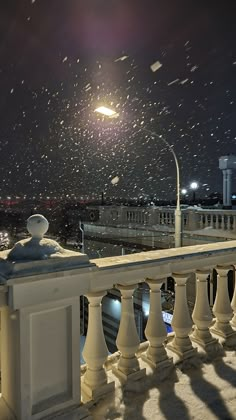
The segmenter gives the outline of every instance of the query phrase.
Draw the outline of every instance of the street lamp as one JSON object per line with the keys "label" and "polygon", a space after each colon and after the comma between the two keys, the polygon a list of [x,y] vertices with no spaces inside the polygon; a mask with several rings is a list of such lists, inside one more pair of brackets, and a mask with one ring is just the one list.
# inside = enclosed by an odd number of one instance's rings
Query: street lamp
{"label": "street lamp", "polygon": [[[140,127],[141,130],[147,133],[153,137],[163,141],[163,142],[172,155],[173,156],[176,168],[176,199],[175,220],[175,247],[182,247],[182,214],[180,204],[180,173],[178,160],[173,148],[163,137],[143,127]],[[111,109],[104,106],[102,106],[95,109],[95,111],[103,115],[110,117],[117,117],[118,113]]]}
{"label": "street lamp", "polygon": [[193,181],[190,185],[190,187],[193,191],[193,204],[195,203],[196,199],[196,191],[198,188],[198,183],[194,181],[194,183]]}

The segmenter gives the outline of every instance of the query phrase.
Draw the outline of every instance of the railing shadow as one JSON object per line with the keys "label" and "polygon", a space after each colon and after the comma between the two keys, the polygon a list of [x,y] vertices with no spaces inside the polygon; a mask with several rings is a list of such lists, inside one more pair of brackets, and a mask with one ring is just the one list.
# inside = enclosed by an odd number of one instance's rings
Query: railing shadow
{"label": "railing shadow", "polygon": [[[190,381],[189,385],[196,396],[203,402],[204,406],[210,410],[214,414],[216,418],[220,419],[229,420],[234,420],[226,405],[218,388],[207,380],[204,376],[203,368],[202,364],[194,369],[183,369],[183,372],[189,377]],[[235,373],[232,369],[231,376],[233,371],[235,375]]]}
{"label": "railing shadow", "polygon": [[[153,373],[144,379],[135,382],[129,381],[121,389],[121,395],[118,408],[116,402],[111,409],[106,412],[105,419],[116,419],[118,415],[122,415],[122,420],[147,420],[143,413],[145,403],[150,404],[150,411],[154,417],[152,418],[158,418],[164,416],[166,419],[173,420],[173,413],[178,412],[179,418],[186,420],[191,420],[188,409],[182,400],[175,394],[175,383],[179,381],[174,367],[172,364],[170,367],[164,370],[153,370]],[[151,392],[156,389],[159,391],[159,397],[155,396],[152,396]],[[148,411],[147,406],[145,411]]]}
{"label": "railing shadow", "polygon": [[174,415],[175,418],[179,418],[185,420],[191,420],[190,414],[188,409],[182,400],[176,395],[175,390],[175,384],[179,381],[177,373],[175,367],[165,381],[160,383],[158,387],[160,394],[158,403],[160,410],[166,419],[172,420]]}
{"label": "railing shadow", "polygon": [[[192,404],[187,398],[192,395],[193,401],[197,398],[202,402],[201,407],[209,409],[216,419],[233,420],[233,417],[228,408],[222,395],[221,390],[213,383],[216,381],[215,374],[220,378],[230,384],[231,395],[233,395],[236,384],[236,379],[235,370],[226,363],[225,354],[222,355],[206,362],[205,358],[196,357],[194,360],[187,360],[177,365],[170,365],[170,367],[162,370],[156,369],[142,380],[136,381],[129,381],[125,384],[119,387],[119,392],[116,391],[113,395],[109,397],[109,405],[105,404],[103,410],[99,412],[102,413],[104,419],[114,420],[122,416],[122,420],[146,420],[146,413],[150,410],[153,418],[164,418],[168,420],[172,420],[173,416],[185,420],[192,420],[189,403]],[[181,375],[186,375],[186,393],[178,395],[175,389]],[[205,365],[211,365],[215,376],[204,377],[204,371]],[[94,416],[95,420],[102,418]],[[230,388],[226,386],[226,393]]]}
{"label": "railing shadow", "polygon": [[221,357],[216,359],[212,362],[212,366],[213,366],[216,373],[221,379],[228,382],[231,386],[235,388],[235,395],[236,393],[236,374],[235,369],[234,369],[229,366],[230,360],[229,360],[227,364],[227,357],[225,358]]}

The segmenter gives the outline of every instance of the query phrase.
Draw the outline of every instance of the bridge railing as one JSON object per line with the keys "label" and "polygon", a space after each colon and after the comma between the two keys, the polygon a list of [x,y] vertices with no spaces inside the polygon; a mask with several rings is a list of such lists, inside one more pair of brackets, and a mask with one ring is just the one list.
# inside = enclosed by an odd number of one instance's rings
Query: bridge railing
{"label": "bridge railing", "polygon": [[[106,207],[100,207],[100,215],[99,222],[106,225],[128,225],[132,226],[136,225],[145,226],[166,226],[173,229],[175,225],[175,209],[172,207],[157,207],[153,206],[147,207],[108,206]],[[188,230],[196,230],[208,228],[210,227],[214,229],[232,232],[236,231],[236,211],[232,210],[224,210],[206,209],[190,207],[191,208],[182,209],[182,221],[183,229]]]}
{"label": "bridge railing", "polygon": [[[2,372],[2,399],[15,415],[18,420],[38,419],[76,404],[81,407],[82,402],[97,398],[115,389],[115,383],[109,379],[107,372],[108,366],[123,384],[130,379],[137,380],[145,376],[145,368],[140,368],[140,358],[153,367],[168,367],[173,363],[171,356],[180,360],[190,359],[197,356],[196,342],[209,354],[224,346],[236,350],[236,293],[235,289],[231,302],[228,291],[228,272],[235,271],[236,257],[236,241],[134,254],[123,256],[91,260],[89,264],[83,259],[81,265],[74,268],[70,266],[79,254],[73,253],[63,259],[54,258],[40,263],[42,272],[29,277],[29,268],[34,269],[35,262],[18,263],[13,274],[0,291],[1,299],[2,340],[1,347]],[[119,352],[109,359],[102,318],[103,297],[113,288],[117,289],[121,309],[116,344]],[[149,288],[150,302],[145,333],[147,341],[141,345],[135,321],[133,298],[134,291],[140,282],[146,282]],[[161,286],[170,275],[175,280],[175,301],[172,323],[173,333],[168,336],[162,316],[161,295]],[[88,300],[88,325],[83,354],[86,365],[81,371],[80,362],[79,329],[80,299],[84,295]],[[186,290],[191,276],[196,275],[196,295],[192,317],[189,312]],[[217,272],[217,291],[213,309],[210,308],[208,292],[209,276],[214,268]],[[61,268],[55,270],[59,260]]]}

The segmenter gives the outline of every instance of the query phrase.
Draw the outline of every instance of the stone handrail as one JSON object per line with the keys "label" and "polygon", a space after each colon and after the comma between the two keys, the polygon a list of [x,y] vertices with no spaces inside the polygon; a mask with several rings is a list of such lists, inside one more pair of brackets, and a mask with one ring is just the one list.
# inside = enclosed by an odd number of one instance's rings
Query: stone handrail
{"label": "stone handrail", "polygon": [[[95,398],[111,389],[112,384],[108,382],[104,365],[108,354],[101,325],[101,302],[108,289],[114,287],[120,290],[122,307],[120,325],[116,343],[120,353],[119,361],[111,370],[123,381],[130,379],[136,380],[145,375],[145,371],[140,370],[137,354],[139,346],[139,340],[134,320],[133,293],[139,281],[146,281],[150,288],[150,310],[145,334],[149,341],[147,351],[140,356],[154,367],[167,367],[170,363],[166,348],[175,353],[183,360],[196,355],[196,350],[191,343],[196,342],[209,353],[216,350],[219,343],[231,348],[236,349],[236,290],[230,305],[228,290],[228,271],[234,270],[236,245],[236,240],[226,244],[219,243],[208,245],[188,247],[181,249],[162,250],[120,257],[107,258],[92,261],[99,267],[98,277],[91,279],[90,290],[87,294],[89,302],[89,321],[84,356],[87,363],[87,369],[82,381],[82,389],[89,398]],[[174,337],[166,344],[167,335],[162,316],[160,288],[167,276],[172,276],[175,280],[175,304],[172,325],[174,332]],[[186,286],[190,273],[196,273],[196,298],[192,318],[189,313],[186,294]],[[217,294],[213,308],[214,322],[210,308],[207,289],[208,277],[214,267],[218,274]],[[99,335],[94,333],[99,330]]]}
{"label": "stone handrail", "polygon": [[[215,352],[223,346],[236,350],[236,290],[230,303],[228,288],[228,271],[235,270],[236,258],[236,241],[193,246],[99,259],[89,261],[84,254],[65,251],[57,246],[53,240],[49,244],[46,240],[42,243],[43,252],[50,252],[46,259],[38,261],[21,261],[17,262],[6,259],[6,253],[2,253],[2,270],[6,281],[0,293],[4,293],[4,299],[0,299],[2,332],[1,357],[2,399],[11,410],[17,420],[36,420],[76,405],[82,410],[81,402],[97,398],[115,389],[115,382],[108,380],[106,365],[108,354],[102,323],[102,299],[110,289],[116,288],[121,297],[121,312],[119,328],[116,342],[119,352],[112,366],[113,373],[118,377],[122,384],[129,380],[138,380],[145,376],[145,369],[140,367],[139,355],[154,368],[165,368],[172,365],[171,355],[179,361],[196,357],[197,351],[193,343],[197,343],[208,353]],[[150,291],[150,307],[145,332],[148,342],[141,348],[134,315],[133,294],[137,284],[145,281]],[[173,334],[168,337],[162,317],[161,296],[160,289],[166,278],[171,276],[175,281],[175,302],[172,322]],[[83,354],[86,365],[86,372],[81,379],[79,338],[80,300],[85,295],[88,300],[88,325]],[[196,295],[193,312],[191,318],[187,302],[186,285],[191,274],[196,275]],[[214,320],[209,304],[208,293],[208,277],[214,268],[217,272],[217,291],[213,309]],[[29,241],[18,245],[10,255],[22,255],[22,246],[29,246]],[[40,241],[33,238],[33,250],[38,252]]]}
{"label": "stone handrail", "polygon": [[[174,207],[157,207],[153,206],[147,207],[108,206],[104,207],[100,206],[100,212],[99,223],[107,225],[127,225],[154,226],[152,225],[167,226],[170,228],[174,228],[175,223],[175,219],[174,215],[175,209]],[[190,207],[182,209],[182,225],[184,230],[194,230],[203,229],[207,227],[223,230],[236,232],[236,210],[212,209],[205,209],[194,207]]]}

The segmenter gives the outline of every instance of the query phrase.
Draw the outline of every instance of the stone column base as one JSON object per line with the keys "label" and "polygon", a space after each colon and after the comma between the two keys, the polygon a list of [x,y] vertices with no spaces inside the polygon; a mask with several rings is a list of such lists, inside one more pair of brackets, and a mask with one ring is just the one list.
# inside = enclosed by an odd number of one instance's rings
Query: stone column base
{"label": "stone column base", "polygon": [[136,381],[146,376],[146,368],[141,369],[129,374],[127,374],[123,373],[116,365],[112,367],[112,371],[118,378],[121,382],[122,383],[124,383],[128,381],[129,380]]}
{"label": "stone column base", "polygon": [[156,362],[152,360],[149,358],[148,357],[146,353],[145,353],[140,356],[142,360],[148,363],[151,367],[155,369],[158,368],[162,369],[163,368],[171,367],[173,363],[173,358],[170,358],[166,357],[166,359],[159,361]]}
{"label": "stone column base", "polygon": [[208,353],[212,351],[216,351],[222,349],[221,345],[220,345],[218,340],[212,336],[209,330],[199,330],[195,325],[195,328],[193,332],[190,336],[191,341],[193,341],[198,344]]}
{"label": "stone column base", "polygon": [[197,349],[192,347],[193,348],[185,349],[187,350],[182,350],[174,345],[170,342],[171,343],[168,343],[166,347],[171,351],[179,356],[182,361],[196,356],[197,352]]}
{"label": "stone column base", "polygon": [[218,350],[222,350],[222,347],[217,339],[213,337],[210,337],[206,339],[205,340],[200,338],[198,335],[193,332],[194,333],[190,335],[191,342],[192,341],[196,343],[202,347],[206,352],[207,353],[215,352]]}
{"label": "stone column base", "polygon": [[222,345],[231,348],[235,348],[236,344],[236,331],[231,328],[232,329],[228,329],[228,331],[224,331],[217,329],[214,328],[214,326],[210,328],[210,330],[215,336],[219,337],[219,341],[220,341]]}
{"label": "stone column base", "polygon": [[97,399],[115,390],[115,381],[102,385],[95,389],[92,389],[89,385],[84,382],[84,378],[82,378],[81,381],[81,389],[83,401],[86,402],[92,399],[93,400]]}

